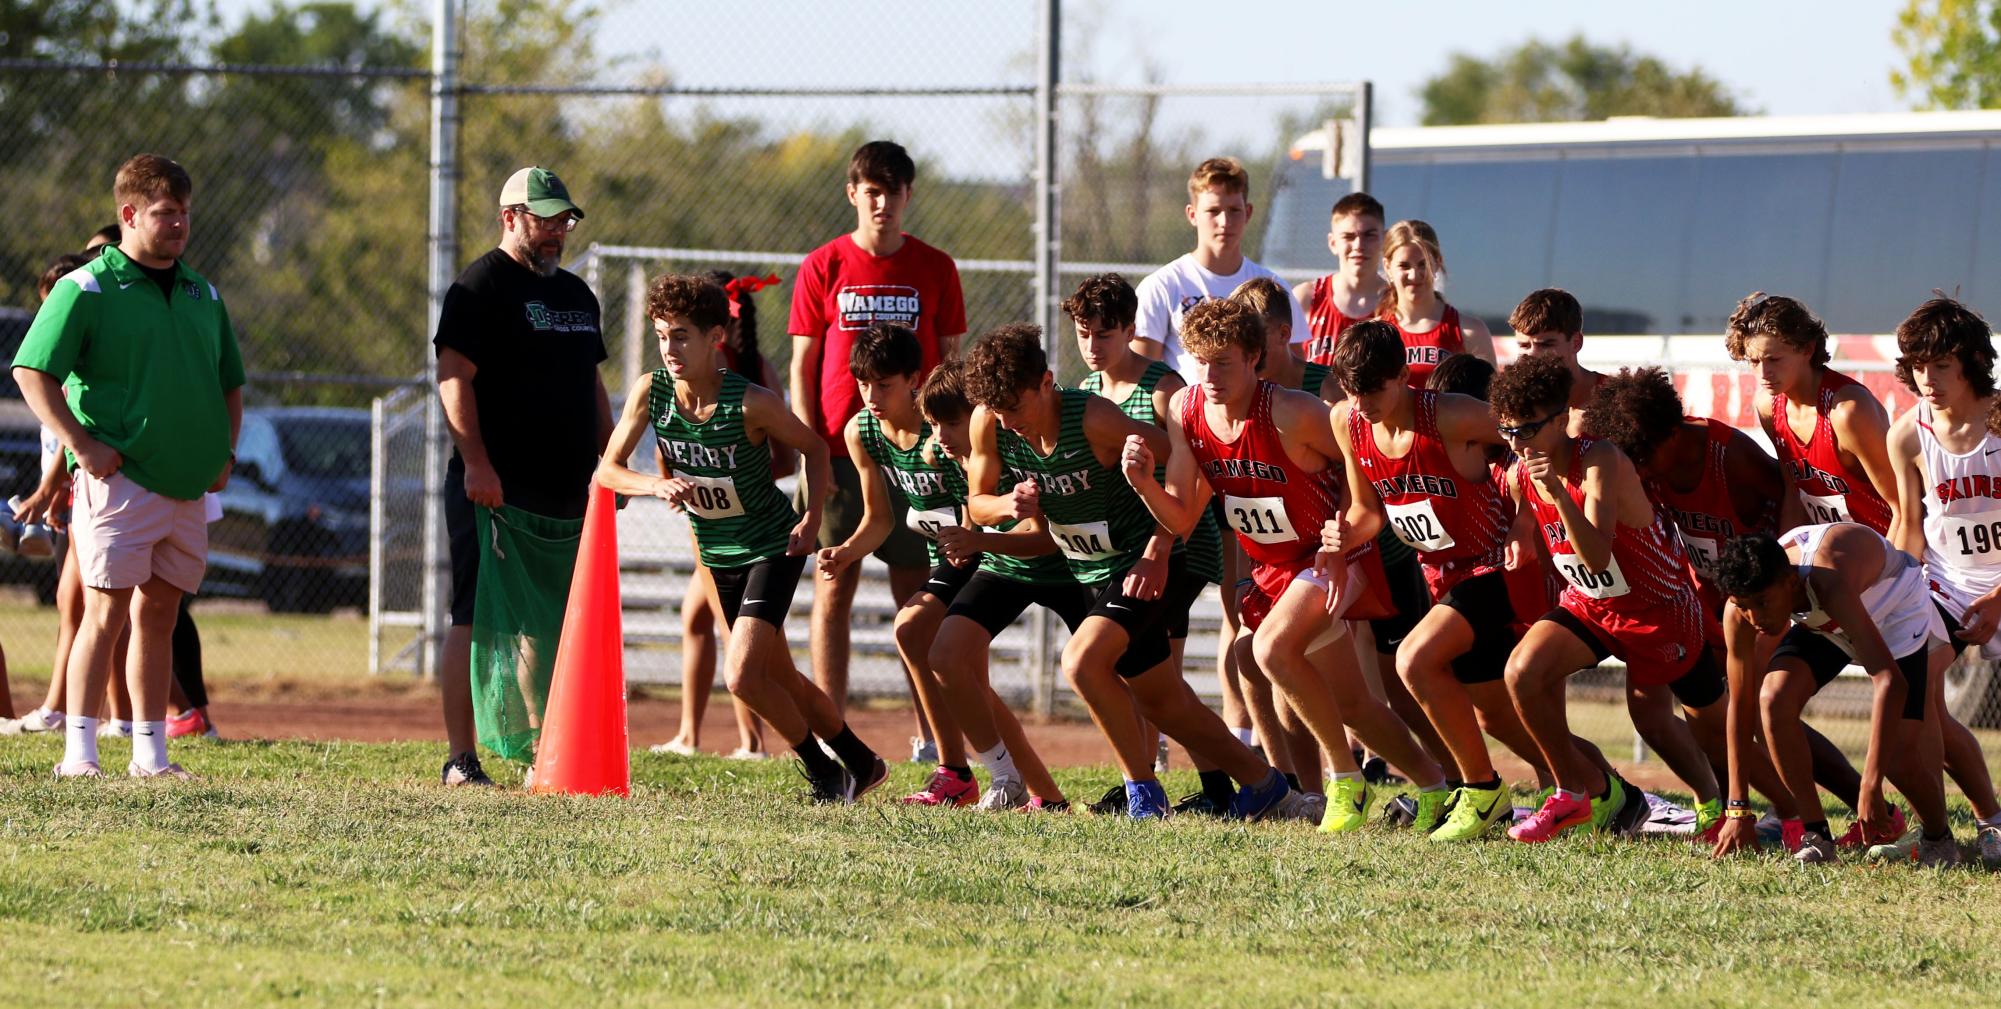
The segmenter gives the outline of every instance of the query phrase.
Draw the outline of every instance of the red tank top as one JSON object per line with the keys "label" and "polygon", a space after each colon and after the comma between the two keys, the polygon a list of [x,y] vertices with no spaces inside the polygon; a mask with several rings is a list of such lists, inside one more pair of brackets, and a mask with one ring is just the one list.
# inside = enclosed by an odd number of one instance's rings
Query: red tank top
{"label": "red tank top", "polygon": [[1367,320],[1370,316],[1356,317],[1345,316],[1333,303],[1333,274],[1316,278],[1311,291],[1312,306],[1308,313],[1309,340],[1306,347],[1306,359],[1312,363],[1331,365],[1335,346],[1341,332],[1351,325]]}
{"label": "red tank top", "polygon": [[1390,528],[1399,539],[1416,549],[1435,599],[1466,578],[1503,568],[1506,533],[1512,520],[1512,509],[1488,471],[1470,480],[1455,469],[1438,430],[1436,412],[1437,393],[1421,390],[1414,392],[1414,435],[1410,450],[1401,458],[1388,457],[1377,445],[1371,424],[1357,411],[1350,410],[1351,439],[1358,463],[1383,503]]}
{"label": "red tank top", "polygon": [[1447,305],[1438,325],[1426,332],[1414,333],[1404,330],[1393,313],[1385,313],[1384,318],[1396,326],[1404,341],[1409,372],[1409,384],[1416,389],[1424,389],[1432,371],[1449,355],[1465,351],[1460,316],[1456,308]]}
{"label": "red tank top", "polygon": [[[1531,506],[1552,559],[1566,582],[1562,601],[1583,610],[1616,613],[1659,626],[1671,626],[1670,616],[1678,615],[1691,627],[1696,626],[1699,605],[1686,577],[1688,559],[1675,528],[1657,503],[1653,508],[1653,521],[1645,528],[1618,526],[1612,540],[1611,562],[1604,571],[1590,572],[1577,557],[1556,504],[1542,499],[1519,460],[1510,472],[1519,494]],[[1575,439],[1564,489],[1580,510],[1584,505],[1581,477],[1583,455],[1596,441],[1590,438]]]}
{"label": "red tank top", "polygon": [[1649,494],[1674,522],[1690,560],[1690,566],[1704,585],[1713,581],[1715,575],[1714,564],[1722,545],[1738,536],[1756,532],[1776,534],[1776,501],[1758,519],[1755,525],[1746,527],[1740,518],[1727,484],[1725,458],[1737,429],[1720,420],[1690,416],[1685,421],[1704,423],[1707,434],[1700,481],[1689,492],[1680,492],[1663,482],[1648,482]]}
{"label": "red tank top", "polygon": [[1866,525],[1880,534],[1887,533],[1891,509],[1864,474],[1848,472],[1841,462],[1835,433],[1829,415],[1835,397],[1843,388],[1858,384],[1850,377],[1827,369],[1822,374],[1813,433],[1809,442],[1802,443],[1795,433],[1787,416],[1787,397],[1775,394],[1773,406],[1778,457],[1793,479],[1810,525],[1849,521]]}
{"label": "red tank top", "polygon": [[1317,473],[1309,473],[1289,458],[1271,413],[1275,383],[1262,381],[1246,424],[1233,442],[1224,443],[1207,423],[1201,395],[1185,395],[1180,421],[1198,468],[1222,501],[1227,524],[1235,530],[1247,555],[1259,565],[1296,566],[1319,550],[1321,529],[1342,510],[1342,470],[1334,464]]}

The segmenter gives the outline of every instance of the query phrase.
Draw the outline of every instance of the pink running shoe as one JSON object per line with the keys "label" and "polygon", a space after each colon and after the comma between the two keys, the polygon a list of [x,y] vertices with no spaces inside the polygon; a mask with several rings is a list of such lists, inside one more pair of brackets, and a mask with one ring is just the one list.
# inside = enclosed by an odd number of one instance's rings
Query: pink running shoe
{"label": "pink running shoe", "polygon": [[1020,812],[1029,814],[1038,813],[1050,814],[1067,813],[1071,811],[1070,803],[1066,800],[1046,801],[1042,796],[1033,796],[1020,808]]}
{"label": "pink running shoe", "polygon": [[170,739],[198,736],[217,738],[217,732],[207,717],[204,708],[192,708],[180,715],[167,718],[167,734]]}
{"label": "pink running shoe", "polygon": [[1588,798],[1569,797],[1553,791],[1549,798],[1528,819],[1509,828],[1508,835],[1518,841],[1528,843],[1546,842],[1573,828],[1584,827],[1588,829],[1592,822],[1592,807]]}
{"label": "pink running shoe", "polygon": [[979,798],[980,790],[976,780],[962,780],[954,773],[941,766],[934,771],[923,789],[901,799],[904,805],[964,807],[974,804]]}
{"label": "pink running shoe", "polygon": [[1905,816],[1900,806],[1891,805],[1888,817],[1889,827],[1880,835],[1871,835],[1865,838],[1862,825],[1859,821],[1852,823],[1850,828],[1835,840],[1836,848],[1851,849],[1893,843],[1909,832]]}

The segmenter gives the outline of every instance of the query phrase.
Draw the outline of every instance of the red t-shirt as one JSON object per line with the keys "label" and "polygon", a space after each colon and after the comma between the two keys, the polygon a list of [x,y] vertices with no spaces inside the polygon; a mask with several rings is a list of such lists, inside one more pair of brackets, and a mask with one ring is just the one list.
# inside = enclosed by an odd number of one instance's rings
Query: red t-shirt
{"label": "red t-shirt", "polygon": [[879,257],[860,249],[848,235],[841,236],[815,250],[804,260],[796,277],[787,332],[793,335],[822,337],[817,429],[836,457],[848,456],[842,432],[848,420],[861,409],[858,389],[849,367],[854,337],[875,322],[891,322],[913,329],[923,350],[923,375],[939,361],[939,335],[957,336],[967,330],[964,302],[956,265],[948,255],[906,234],[896,253]]}

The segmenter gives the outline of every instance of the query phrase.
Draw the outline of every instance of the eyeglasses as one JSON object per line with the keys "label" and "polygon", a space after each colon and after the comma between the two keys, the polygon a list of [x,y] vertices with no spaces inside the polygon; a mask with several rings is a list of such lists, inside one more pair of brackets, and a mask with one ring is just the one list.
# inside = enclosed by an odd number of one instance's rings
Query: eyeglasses
{"label": "eyeglasses", "polygon": [[1499,426],[1498,431],[1506,439],[1517,442],[1524,442],[1532,439],[1548,424],[1561,417],[1567,417],[1569,408],[1562,408],[1552,415],[1536,421],[1514,426]]}
{"label": "eyeglasses", "polygon": [[568,212],[555,217],[543,217],[532,213],[522,206],[509,208],[519,216],[527,219],[535,230],[550,233],[567,233],[573,231],[579,222],[579,218],[573,213]]}

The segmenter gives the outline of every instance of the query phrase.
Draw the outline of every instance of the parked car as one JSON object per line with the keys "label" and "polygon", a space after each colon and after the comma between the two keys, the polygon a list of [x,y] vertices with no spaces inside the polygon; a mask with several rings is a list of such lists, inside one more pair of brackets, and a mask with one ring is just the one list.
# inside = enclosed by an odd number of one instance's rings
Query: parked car
{"label": "parked car", "polygon": [[371,463],[370,414],[362,409],[284,407],[246,409],[238,442],[236,467],[228,487],[219,495],[223,517],[211,525],[209,566],[203,592],[263,599],[273,612],[325,612],[342,605],[366,605],[370,520],[369,504]]}

